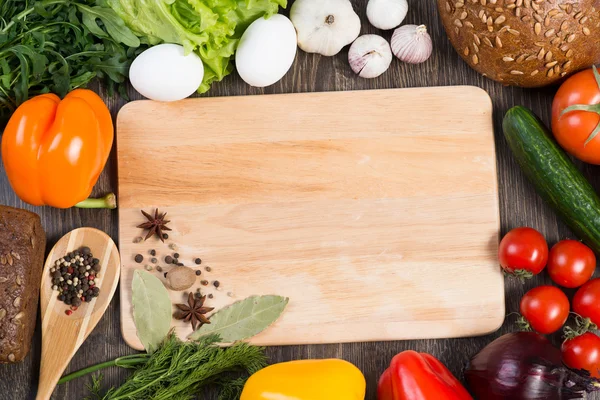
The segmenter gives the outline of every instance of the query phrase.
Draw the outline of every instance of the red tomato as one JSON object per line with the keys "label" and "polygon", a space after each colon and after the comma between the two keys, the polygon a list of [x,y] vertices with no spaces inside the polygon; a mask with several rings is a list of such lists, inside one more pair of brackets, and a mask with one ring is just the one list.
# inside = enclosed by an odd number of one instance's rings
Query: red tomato
{"label": "red tomato", "polygon": [[512,230],[506,234],[500,243],[499,250],[499,261],[504,271],[517,276],[525,278],[529,278],[540,273],[546,265],[548,258],[548,247],[546,241],[542,235],[534,229],[526,227],[520,227]]}
{"label": "red tomato", "polygon": [[591,278],[596,268],[596,258],[593,251],[589,247],[578,241],[572,240],[563,240],[554,245],[550,251],[547,269],[548,273],[553,281],[559,285],[569,288],[573,288],[581,286]]}
{"label": "red tomato", "polygon": [[539,286],[527,292],[520,301],[520,311],[523,316],[529,323],[532,329],[542,334],[549,334],[558,331],[564,324],[568,318],[570,306],[568,298],[559,288],[552,286]]}
{"label": "red tomato", "polygon": [[561,345],[562,357],[564,364],[571,368],[579,370],[582,369],[590,372],[591,376],[595,378],[600,378],[600,337],[592,333],[588,332],[571,339],[567,340]]}
{"label": "red tomato", "polygon": [[595,324],[600,326],[600,279],[597,278],[587,282],[578,290],[573,298],[573,311],[583,317],[588,318]]}
{"label": "red tomato", "polygon": [[600,135],[593,138],[589,137],[600,123],[600,117],[597,112],[589,111],[570,111],[561,116],[564,110],[573,105],[595,105],[600,103],[600,87],[595,77],[593,69],[588,69],[573,75],[562,84],[554,98],[552,109],[552,131],[557,141],[565,150],[581,160],[593,164],[600,164]]}

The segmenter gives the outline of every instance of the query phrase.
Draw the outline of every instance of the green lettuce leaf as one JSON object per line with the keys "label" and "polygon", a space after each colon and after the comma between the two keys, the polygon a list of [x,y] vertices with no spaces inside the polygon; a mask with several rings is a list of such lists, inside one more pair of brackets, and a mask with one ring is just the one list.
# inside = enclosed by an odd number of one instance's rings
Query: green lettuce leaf
{"label": "green lettuce leaf", "polygon": [[243,32],[253,21],[261,17],[269,17],[278,12],[280,6],[285,8],[288,0],[107,0],[110,7],[124,20],[126,25],[139,37],[142,43],[153,45],[161,43],[175,43],[184,46],[186,52],[196,52],[203,61],[205,70],[203,82],[197,92],[203,93],[209,90],[213,81],[220,81],[232,71],[231,61]]}

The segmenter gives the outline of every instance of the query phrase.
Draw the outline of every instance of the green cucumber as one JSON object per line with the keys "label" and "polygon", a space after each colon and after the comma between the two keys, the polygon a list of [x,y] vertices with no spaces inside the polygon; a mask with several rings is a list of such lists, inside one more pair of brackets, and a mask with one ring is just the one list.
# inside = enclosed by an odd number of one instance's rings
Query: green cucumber
{"label": "green cucumber", "polygon": [[600,199],[593,188],[567,155],[554,140],[548,129],[532,111],[524,107],[518,106],[509,110],[504,117],[503,124],[504,135],[516,159],[527,177],[534,185],[538,193],[556,212],[575,234],[600,255]]}

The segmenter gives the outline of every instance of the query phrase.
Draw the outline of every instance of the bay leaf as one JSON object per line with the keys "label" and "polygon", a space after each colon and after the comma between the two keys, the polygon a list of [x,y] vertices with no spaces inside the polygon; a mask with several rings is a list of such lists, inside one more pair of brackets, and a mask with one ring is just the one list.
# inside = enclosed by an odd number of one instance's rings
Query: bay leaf
{"label": "bay leaf", "polygon": [[289,301],[289,298],[273,295],[266,295],[264,296],[252,296],[231,305],[213,314],[210,318],[211,324],[206,324],[190,335],[191,339],[196,340],[202,337],[212,334],[219,334],[223,343],[231,343],[253,337],[266,329],[276,321],[283,312]]}
{"label": "bay leaf", "polygon": [[169,332],[171,323],[171,315],[172,307],[168,291],[160,280],[151,274],[143,270],[135,270],[132,285],[132,298],[134,322],[137,330],[137,335],[148,353],[153,353],[163,341]]}

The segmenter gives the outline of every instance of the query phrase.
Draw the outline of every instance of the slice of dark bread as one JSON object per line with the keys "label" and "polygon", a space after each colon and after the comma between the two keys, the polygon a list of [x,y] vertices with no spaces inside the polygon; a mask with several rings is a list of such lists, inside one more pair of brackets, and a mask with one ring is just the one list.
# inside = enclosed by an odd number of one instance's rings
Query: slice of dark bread
{"label": "slice of dark bread", "polygon": [[46,236],[38,215],[28,211],[0,205],[0,363],[17,362],[23,360],[29,351],[35,326],[38,307],[39,293],[45,252]]}

